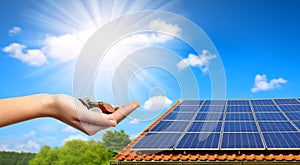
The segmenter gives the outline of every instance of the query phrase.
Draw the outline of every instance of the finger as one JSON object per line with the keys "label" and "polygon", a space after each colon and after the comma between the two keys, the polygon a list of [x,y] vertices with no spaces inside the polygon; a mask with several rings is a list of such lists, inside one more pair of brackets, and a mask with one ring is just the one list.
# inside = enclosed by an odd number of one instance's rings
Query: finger
{"label": "finger", "polygon": [[140,106],[139,102],[132,102],[124,106],[120,107],[120,109],[119,109],[110,115],[113,119],[116,119],[114,120],[118,123],[120,122],[127,116]]}

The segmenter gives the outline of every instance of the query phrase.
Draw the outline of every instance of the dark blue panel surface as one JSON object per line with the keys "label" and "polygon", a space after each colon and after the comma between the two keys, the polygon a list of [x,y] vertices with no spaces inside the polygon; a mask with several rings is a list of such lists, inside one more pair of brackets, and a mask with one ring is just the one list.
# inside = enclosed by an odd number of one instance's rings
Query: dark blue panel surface
{"label": "dark blue panel surface", "polygon": [[295,127],[289,122],[259,122],[259,125],[262,132],[276,132],[293,131],[297,131]]}
{"label": "dark blue panel surface", "polygon": [[175,147],[179,149],[182,148],[218,148],[218,144],[220,135],[220,133],[186,133],[179,143],[179,144]]}
{"label": "dark blue panel surface", "polygon": [[250,112],[248,113],[252,112],[252,110],[250,106],[227,106],[226,112],[228,113],[235,112]]}
{"label": "dark blue panel surface", "polygon": [[200,113],[205,112],[221,113],[225,112],[224,111],[225,106],[202,106],[200,109],[199,113],[200,111]]}
{"label": "dark blue panel surface", "polygon": [[278,104],[300,104],[296,99],[274,99],[274,101]]}
{"label": "dark blue panel surface", "polygon": [[300,148],[300,133],[298,132],[290,132],[288,133],[263,133],[264,138],[266,143],[267,148],[277,148],[275,149],[282,148]]}
{"label": "dark blue panel surface", "polygon": [[196,120],[202,120],[213,121],[217,120],[221,121],[223,118],[223,113],[198,113],[195,119]]}
{"label": "dark blue panel surface", "polygon": [[300,121],[300,111],[296,112],[293,112],[285,113],[290,120],[296,121]]}
{"label": "dark blue panel surface", "polygon": [[252,120],[253,122],[254,118],[252,113],[227,113],[226,116],[225,120],[227,121],[230,120],[237,120],[241,121],[246,120]]}
{"label": "dark blue panel surface", "polygon": [[298,128],[299,131],[300,129],[300,121],[293,121],[293,122]]}
{"label": "dark blue panel surface", "polygon": [[220,130],[221,132],[222,122],[193,122],[189,129],[188,128],[188,132],[220,132]]}
{"label": "dark blue panel surface", "polygon": [[136,148],[144,149],[172,149],[179,138],[181,134],[182,133],[147,133],[146,135],[133,146],[132,149],[138,149]]}
{"label": "dark blue panel surface", "polygon": [[227,105],[246,105],[244,106],[249,105],[249,100],[228,100],[227,103]]}
{"label": "dark blue panel surface", "polygon": [[271,113],[276,112],[280,112],[280,111],[277,106],[253,106],[254,112],[258,113],[263,112],[273,112]]}
{"label": "dark blue panel surface", "polygon": [[260,133],[223,133],[223,136],[221,148],[264,148],[261,138],[259,134]]}
{"label": "dark blue panel surface", "polygon": [[281,113],[255,113],[255,115],[258,121],[259,119],[259,121],[266,120],[270,121],[283,120],[287,120],[285,116]]}
{"label": "dark blue panel surface", "polygon": [[203,100],[183,100],[181,104],[179,105],[196,105],[200,106],[202,104]]}
{"label": "dark blue panel surface", "polygon": [[192,112],[197,112],[198,109],[199,111],[200,106],[178,106],[171,112],[182,112],[187,113],[191,112],[194,113]]}
{"label": "dark blue panel surface", "polygon": [[251,104],[254,105],[274,105],[274,102],[271,100],[250,100]]}
{"label": "dark blue panel surface", "polygon": [[257,126],[256,126],[255,122],[225,122],[224,131],[225,132],[258,132]]}
{"label": "dark blue panel surface", "polygon": [[221,105],[225,106],[226,105],[226,101],[224,100],[206,100],[203,105]]}
{"label": "dark blue panel surface", "polygon": [[154,128],[149,131],[153,131],[168,132],[183,132],[186,128],[189,123],[189,121],[160,121]]}
{"label": "dark blue panel surface", "polygon": [[300,105],[281,105],[278,107],[280,107],[282,111],[286,112],[295,111],[300,111]]}
{"label": "dark blue panel surface", "polygon": [[169,113],[165,118],[162,119],[165,120],[185,120],[189,121],[192,120],[195,115],[195,113],[181,113],[171,112],[173,113]]}

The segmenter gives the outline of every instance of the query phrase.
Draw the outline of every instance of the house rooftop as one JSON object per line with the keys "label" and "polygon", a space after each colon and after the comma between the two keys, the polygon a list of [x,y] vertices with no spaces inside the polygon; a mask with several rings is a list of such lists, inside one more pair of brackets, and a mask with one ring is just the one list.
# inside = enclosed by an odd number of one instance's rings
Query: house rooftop
{"label": "house rooftop", "polygon": [[253,99],[231,100],[180,100],[176,103],[145,130],[115,157],[116,161],[111,164],[155,164],[179,164],[224,163],[236,164],[247,163],[263,163],[267,164],[272,163],[300,163],[300,100],[296,98],[288,98],[284,99]]}

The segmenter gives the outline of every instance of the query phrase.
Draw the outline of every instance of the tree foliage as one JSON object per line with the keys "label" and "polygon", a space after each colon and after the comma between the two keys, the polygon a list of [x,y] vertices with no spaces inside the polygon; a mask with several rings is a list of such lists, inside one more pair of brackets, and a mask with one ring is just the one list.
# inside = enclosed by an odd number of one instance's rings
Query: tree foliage
{"label": "tree foliage", "polygon": [[111,152],[104,147],[99,143],[92,141],[73,140],[71,141],[66,142],[64,146],[60,148],[54,147],[55,148],[51,148],[48,146],[44,146],[36,156],[30,161],[30,165],[48,165],[52,164],[63,165],[84,165],[105,164],[109,164],[109,162],[112,158],[114,153]]}
{"label": "tree foliage", "polygon": [[0,164],[7,165],[28,165],[30,160],[36,155],[33,153],[25,153],[11,152],[7,152],[3,151],[5,152],[0,152]]}
{"label": "tree foliage", "polygon": [[103,145],[109,149],[110,150],[114,152],[119,152],[131,142],[130,138],[129,140],[129,135],[126,134],[123,130],[119,131],[114,131],[108,130],[103,136]]}

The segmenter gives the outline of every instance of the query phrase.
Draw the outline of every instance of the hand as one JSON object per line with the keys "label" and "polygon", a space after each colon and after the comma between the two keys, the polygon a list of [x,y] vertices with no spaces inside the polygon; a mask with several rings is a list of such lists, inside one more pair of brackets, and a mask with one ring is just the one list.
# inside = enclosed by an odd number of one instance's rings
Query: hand
{"label": "hand", "polygon": [[85,106],[76,98],[66,95],[61,94],[59,95],[55,95],[54,102],[53,107],[52,105],[53,110],[50,116],[51,116],[89,135],[94,135],[99,131],[106,128],[115,126],[134,110],[139,107],[139,102],[133,102],[126,105],[122,106],[116,111],[111,114],[105,114],[100,112],[96,112],[88,110],[86,106]]}

